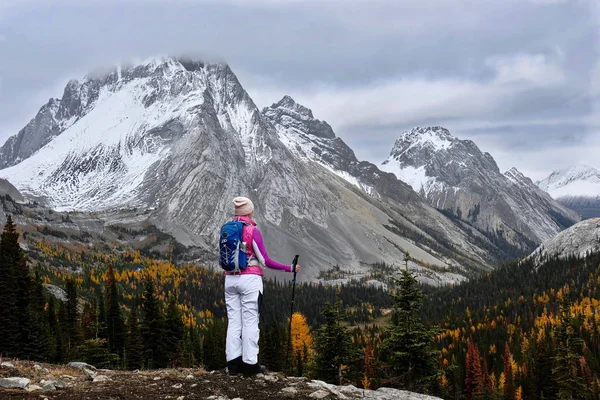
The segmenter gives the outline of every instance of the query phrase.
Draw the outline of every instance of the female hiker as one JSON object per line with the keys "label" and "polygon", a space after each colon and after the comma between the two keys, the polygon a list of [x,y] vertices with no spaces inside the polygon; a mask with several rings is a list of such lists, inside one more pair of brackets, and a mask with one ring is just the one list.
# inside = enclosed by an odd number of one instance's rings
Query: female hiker
{"label": "female hiker", "polygon": [[[247,267],[239,272],[225,272],[225,298],[228,320],[228,324],[226,344],[226,358],[229,374],[235,374],[241,373],[250,374],[260,373],[260,365],[258,361],[259,345],[259,313],[263,289],[263,267],[290,272],[292,272],[292,266],[281,264],[269,258],[261,234],[252,218],[254,209],[252,201],[245,197],[236,197],[233,202],[235,208],[234,221],[243,222],[242,238],[243,242],[241,247],[242,251],[245,243],[247,259]],[[300,266],[296,264],[295,270],[299,272]]]}

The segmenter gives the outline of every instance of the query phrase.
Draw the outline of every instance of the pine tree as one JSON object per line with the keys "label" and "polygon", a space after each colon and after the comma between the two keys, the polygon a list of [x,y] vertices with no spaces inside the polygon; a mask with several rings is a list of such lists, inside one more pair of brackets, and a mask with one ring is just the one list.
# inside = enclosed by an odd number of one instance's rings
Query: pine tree
{"label": "pine tree", "polygon": [[438,370],[436,358],[439,352],[433,348],[436,331],[425,326],[418,315],[422,304],[423,294],[417,282],[412,273],[406,269],[401,272],[401,277],[397,282],[397,288],[396,293],[392,295],[394,302],[391,326],[388,330],[388,336],[382,344],[383,353],[386,354],[392,368],[392,374],[395,378],[394,385],[408,390],[427,392],[437,383]]}
{"label": "pine tree", "polygon": [[97,304],[98,306],[96,320],[97,318],[96,329],[96,338],[101,339],[108,339],[108,332],[106,314],[106,310],[104,296],[100,290],[97,297]]}
{"label": "pine tree", "polygon": [[125,346],[125,369],[131,370],[140,369],[142,366],[142,350],[143,352],[142,341],[138,317],[137,307],[135,305],[131,311],[127,320],[127,332]]}
{"label": "pine tree", "polygon": [[49,361],[55,363],[61,363],[64,361],[63,356],[64,353],[62,337],[62,332],[57,318],[56,311],[54,296],[50,295],[48,301],[48,309],[47,314],[48,322],[48,326],[50,341],[49,348],[50,350]]}
{"label": "pine tree", "polygon": [[57,352],[56,359],[62,361],[68,359],[68,323],[67,308],[64,302],[59,300],[58,313],[58,326],[60,334],[56,336],[57,344]]}
{"label": "pine tree", "polygon": [[180,364],[183,350],[184,326],[182,316],[176,297],[173,294],[169,299],[167,309],[165,324],[165,339],[164,339],[167,356],[173,366]]}
{"label": "pine tree", "polygon": [[513,380],[512,362],[512,358],[509,346],[507,341],[505,347],[503,359],[504,363],[504,375],[505,379],[504,390],[504,400],[513,400],[515,396],[516,389]]}
{"label": "pine tree", "polygon": [[343,316],[342,303],[338,297],[333,308],[328,302],[323,311],[323,316],[327,322],[317,330],[313,341],[314,345],[314,362],[312,368],[311,374],[317,378],[330,383],[341,385],[344,379],[351,371],[349,367],[359,359],[359,354],[352,342],[352,336],[347,327],[342,324]]}
{"label": "pine tree", "polygon": [[468,345],[466,365],[465,392],[466,400],[483,399],[485,394],[484,381],[481,366],[481,359],[478,348],[470,339]]}
{"label": "pine tree", "polygon": [[31,291],[31,280],[24,253],[18,242],[19,235],[12,219],[9,215],[0,240],[0,280],[7,280],[0,284],[0,288],[3,293],[0,294],[0,305],[7,308],[2,310],[0,318],[0,328],[2,332],[0,342],[0,351],[21,358],[29,358],[29,322]]}
{"label": "pine tree", "polygon": [[84,341],[96,338],[97,326],[97,316],[96,318],[97,310],[97,303],[95,299],[92,303],[85,303],[83,309],[81,317],[81,324],[83,337]]}
{"label": "pine tree", "polygon": [[145,287],[142,305],[143,316],[142,321],[141,330],[144,348],[144,363],[147,368],[163,368],[167,366],[168,358],[163,344],[164,334],[164,317],[157,298],[156,299],[154,284],[152,280],[148,278],[145,283]]}
{"label": "pine tree", "polygon": [[18,316],[15,301],[15,274],[14,270],[19,258],[18,239],[18,233],[10,215],[7,218],[7,222],[0,237],[0,311],[0,351],[0,355],[9,356],[16,356],[18,347],[17,339],[18,331]]}
{"label": "pine tree", "polygon": [[112,264],[109,264],[107,275],[106,288],[107,296],[106,301],[107,305],[106,310],[106,319],[108,335],[108,343],[110,351],[118,355],[122,358],[124,345],[124,323],[120,308],[119,301],[118,292]]}
{"label": "pine tree", "polygon": [[48,320],[45,309],[46,305],[46,300],[44,294],[43,284],[40,275],[39,270],[36,269],[34,278],[31,282],[31,287],[29,303],[26,318],[24,318],[23,324],[26,328],[26,342],[24,343],[25,351],[29,358],[34,360],[45,361],[51,358],[50,349]]}
{"label": "pine tree", "polygon": [[66,306],[66,318],[67,348],[70,355],[72,356],[76,354],[77,348],[81,342],[78,306],[78,297],[76,283],[72,278],[66,280],[67,301]]}
{"label": "pine tree", "polygon": [[552,372],[558,388],[558,399],[562,400],[585,399],[590,399],[592,394],[590,388],[586,386],[583,377],[578,373],[582,351],[583,340],[576,332],[574,328],[574,320],[571,314],[571,310],[568,293],[568,291],[562,296],[558,319],[559,321],[554,330],[554,335],[556,343],[555,367]]}

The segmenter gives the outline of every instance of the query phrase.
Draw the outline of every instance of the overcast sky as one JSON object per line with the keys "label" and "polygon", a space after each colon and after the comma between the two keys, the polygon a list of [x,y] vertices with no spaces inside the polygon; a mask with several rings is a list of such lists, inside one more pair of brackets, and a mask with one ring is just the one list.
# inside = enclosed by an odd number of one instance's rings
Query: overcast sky
{"label": "overcast sky", "polygon": [[66,1],[0,0],[0,144],[21,129],[50,97],[60,97],[67,79],[83,77],[87,71],[129,60],[167,54],[192,54],[208,60],[226,60],[259,107],[269,105],[287,94],[313,110],[315,117],[328,121],[337,133],[356,151],[358,157],[378,163],[387,157],[396,138],[404,131],[418,125],[442,125],[460,138],[474,140],[482,150],[491,152],[502,170],[515,166],[534,179],[543,178],[553,170],[584,162],[600,169],[600,0],[497,0],[281,1],[275,0],[239,1]]}

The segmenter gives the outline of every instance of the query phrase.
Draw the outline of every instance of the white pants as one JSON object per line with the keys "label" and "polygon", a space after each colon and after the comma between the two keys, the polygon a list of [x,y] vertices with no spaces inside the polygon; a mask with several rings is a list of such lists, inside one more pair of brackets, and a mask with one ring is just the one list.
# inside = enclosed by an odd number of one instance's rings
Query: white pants
{"label": "white pants", "polygon": [[225,299],[227,310],[228,320],[228,324],[226,344],[226,360],[231,361],[241,356],[244,363],[253,365],[258,362],[259,344],[259,308],[263,290],[263,282],[261,275],[248,274],[246,275],[226,275],[225,280]]}

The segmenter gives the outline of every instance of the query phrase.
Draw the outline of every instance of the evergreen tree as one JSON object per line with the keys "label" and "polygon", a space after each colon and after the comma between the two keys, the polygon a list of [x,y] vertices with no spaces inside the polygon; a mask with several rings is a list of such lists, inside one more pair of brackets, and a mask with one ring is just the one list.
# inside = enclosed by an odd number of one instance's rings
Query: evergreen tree
{"label": "evergreen tree", "polygon": [[49,348],[50,350],[49,361],[55,363],[62,363],[64,360],[63,355],[64,353],[62,337],[62,331],[59,324],[56,313],[56,308],[54,296],[50,295],[48,301],[48,310],[47,314],[48,322],[48,328],[50,340]]}
{"label": "evergreen tree", "polygon": [[0,238],[0,311],[0,351],[0,355],[7,356],[16,356],[18,347],[17,337],[19,328],[15,300],[15,274],[14,269],[20,257],[20,250],[18,247],[18,233],[10,215],[8,215],[6,224]]}
{"label": "evergreen tree", "polygon": [[175,366],[181,362],[183,349],[184,329],[185,328],[183,323],[182,314],[179,308],[175,295],[171,295],[169,299],[167,309],[165,324],[165,339],[164,339],[167,356],[171,364]]}
{"label": "evergreen tree", "polygon": [[140,369],[142,366],[142,350],[143,352],[142,341],[138,317],[137,307],[135,305],[131,311],[127,320],[127,332],[125,346],[125,369],[131,370]]}
{"label": "evergreen tree", "polygon": [[507,341],[505,347],[503,358],[504,364],[504,376],[505,380],[504,387],[504,400],[513,400],[515,396],[516,389],[513,380],[512,362],[512,358],[509,346]]}
{"label": "evergreen tree", "polygon": [[96,339],[97,325],[97,316],[96,318],[97,310],[97,303],[95,298],[92,303],[85,303],[83,307],[83,311],[81,317],[81,324],[83,337],[83,341],[92,339]]}
{"label": "evergreen tree", "polygon": [[96,329],[96,333],[95,337],[99,339],[108,339],[108,332],[106,314],[105,302],[104,297],[100,290],[97,297],[97,304],[98,306],[96,320],[97,318]]}
{"label": "evergreen tree", "polygon": [[187,367],[195,367],[199,366],[203,359],[202,348],[202,338],[198,329],[191,324],[185,327],[184,344],[184,348],[183,352],[184,362]]}
{"label": "evergreen tree", "polygon": [[590,388],[586,386],[583,377],[579,374],[583,340],[576,332],[570,306],[568,290],[564,292],[561,301],[560,309],[558,317],[559,321],[554,330],[554,335],[556,342],[555,366],[552,372],[558,388],[558,399],[562,400],[585,399],[592,399],[592,393]]}
{"label": "evergreen tree", "polygon": [[144,348],[144,361],[146,368],[163,368],[167,366],[168,358],[163,344],[164,336],[164,317],[158,299],[156,298],[154,284],[152,280],[148,278],[145,283],[145,287],[142,305],[143,316],[142,321],[141,330]]}
{"label": "evergreen tree", "polygon": [[117,288],[112,264],[109,264],[106,283],[107,293],[106,321],[108,334],[108,343],[110,351],[119,355],[122,359],[124,344],[124,323],[120,308]]}
{"label": "evergreen tree", "polygon": [[436,331],[425,326],[420,318],[419,313],[424,295],[412,273],[406,269],[401,272],[401,277],[397,282],[397,288],[396,293],[392,295],[394,302],[391,326],[388,330],[388,336],[381,345],[383,350],[392,366],[392,374],[395,378],[393,384],[404,389],[422,392],[428,392],[436,384],[438,371],[436,358],[439,353],[433,346],[433,341]]}
{"label": "evergreen tree", "polygon": [[34,278],[31,282],[30,300],[28,306],[26,318],[24,318],[23,324],[26,328],[26,342],[24,342],[25,352],[32,360],[46,361],[51,358],[49,335],[48,319],[46,315],[46,302],[42,280],[38,269],[36,269]]}
{"label": "evergreen tree", "polygon": [[68,325],[67,308],[64,302],[59,300],[58,313],[58,322],[59,326],[60,334],[56,336],[57,344],[57,354],[56,356],[58,360],[68,360]]}
{"label": "evergreen tree", "polygon": [[483,399],[485,392],[484,381],[481,366],[481,360],[478,348],[471,340],[468,343],[466,367],[465,390],[466,400]]}
{"label": "evergreen tree", "polygon": [[312,368],[311,374],[318,379],[331,383],[341,385],[345,377],[352,372],[349,367],[359,359],[359,354],[352,342],[352,336],[347,327],[342,324],[343,316],[342,304],[341,300],[337,299],[333,308],[328,302],[323,312],[326,323],[318,329],[313,340],[314,348],[314,362]]}
{"label": "evergreen tree", "polygon": [[203,338],[203,352],[204,363],[207,369],[214,370],[225,368],[226,362],[224,355],[225,353],[225,345],[227,326],[225,320],[220,318],[213,318],[206,323],[206,329]]}
{"label": "evergreen tree", "polygon": [[106,339],[91,339],[83,342],[83,344],[78,347],[77,352],[83,361],[99,368],[106,368],[111,369],[118,366],[120,360],[118,355],[111,352]]}
{"label": "evergreen tree", "polygon": [[66,280],[66,291],[67,295],[66,310],[66,326],[67,348],[71,357],[76,353],[77,347],[81,341],[78,306],[78,297],[76,283],[74,279],[70,278]]}

